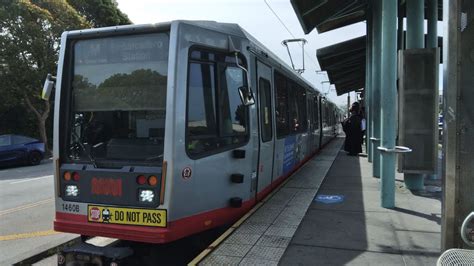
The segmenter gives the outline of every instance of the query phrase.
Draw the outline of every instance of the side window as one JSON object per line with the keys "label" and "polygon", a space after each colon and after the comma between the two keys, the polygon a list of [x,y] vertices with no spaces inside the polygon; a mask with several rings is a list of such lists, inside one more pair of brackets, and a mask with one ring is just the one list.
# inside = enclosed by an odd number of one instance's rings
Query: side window
{"label": "side window", "polygon": [[322,101],[320,101],[321,107],[320,105],[321,113],[320,115],[322,127],[323,130],[326,126],[326,110],[325,103]]}
{"label": "side window", "polygon": [[22,136],[12,136],[12,142],[13,142],[12,144],[14,145],[19,144],[23,144],[35,141],[35,139],[30,138]]}
{"label": "side window", "polygon": [[[238,88],[245,85],[246,77],[244,72],[235,65],[235,60],[222,54],[212,52],[195,50],[191,52],[191,56],[189,64],[187,102],[187,110],[186,147],[188,154],[192,157],[196,157],[229,149],[247,142],[248,138],[248,113],[247,108],[241,104]],[[238,63],[243,64],[242,60]]]}
{"label": "side window", "polygon": [[262,141],[265,142],[272,140],[272,117],[271,94],[271,85],[269,81],[260,77],[259,84],[260,108],[260,119],[261,123]]}
{"label": "side window", "polygon": [[301,126],[301,122],[300,115],[298,107],[298,88],[297,86],[294,82],[290,81],[286,84],[288,84],[288,95],[289,95],[288,99],[289,103],[290,125],[290,132],[295,133],[300,131]]}
{"label": "side window", "polygon": [[[187,116],[187,131],[191,146],[194,141],[203,140],[212,141],[212,139],[216,137],[216,124],[215,99],[215,88],[214,66],[210,64],[196,63],[191,63],[189,67],[188,103]],[[209,144],[205,147],[200,147],[203,149],[209,148]]]}
{"label": "side window", "polygon": [[302,87],[298,86],[298,88],[297,93],[298,91],[297,100],[299,113],[299,117],[300,123],[299,132],[306,132],[307,130],[307,107],[306,94],[306,90]]}
{"label": "side window", "polygon": [[316,95],[313,99],[314,112],[313,115],[313,121],[317,128],[319,129],[319,109],[318,98]]}
{"label": "side window", "polygon": [[8,135],[2,135],[4,136],[0,136],[0,146],[6,146],[11,145],[10,136]]}
{"label": "side window", "polygon": [[284,76],[277,72],[275,72],[275,81],[274,83],[276,88],[275,101],[276,107],[275,105],[276,113],[276,132],[277,138],[282,138],[289,134],[289,121],[288,114],[289,116],[288,99],[288,92],[287,88],[286,79]]}
{"label": "side window", "polygon": [[329,109],[330,111],[329,105],[326,105],[326,109],[325,113],[327,126],[330,126],[331,122],[330,121],[330,113]]}
{"label": "side window", "polygon": [[[221,136],[245,135],[247,122],[246,115],[246,107],[242,105],[239,93],[238,88],[244,85],[244,73],[240,68],[233,66],[227,66],[222,74],[220,75],[221,79],[221,84],[219,92],[219,108],[221,128]],[[240,142],[237,140],[232,140],[235,142]]]}

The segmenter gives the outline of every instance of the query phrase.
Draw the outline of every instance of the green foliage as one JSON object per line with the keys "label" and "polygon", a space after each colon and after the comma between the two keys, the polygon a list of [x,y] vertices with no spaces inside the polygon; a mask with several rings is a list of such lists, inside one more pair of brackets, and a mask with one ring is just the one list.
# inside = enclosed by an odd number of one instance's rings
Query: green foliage
{"label": "green foliage", "polygon": [[[70,29],[88,27],[89,23],[64,1],[59,0],[43,1],[34,1],[20,0],[18,1],[2,1],[0,7],[0,51],[2,51],[0,59],[0,85],[2,97],[8,99],[7,103],[2,102],[0,109],[5,116],[13,113],[9,110],[13,109],[16,114],[20,105],[24,108],[23,115],[14,123],[4,127],[2,131],[20,131],[14,132],[37,137],[41,135],[41,130],[31,130],[31,125],[28,126],[24,123],[29,123],[36,118],[38,123],[45,123],[51,108],[49,103],[41,100],[40,95],[43,81],[47,73],[54,73],[56,69],[56,61],[58,56],[60,35],[62,31]],[[8,117],[0,117],[6,120]]]}
{"label": "green foliage", "polygon": [[68,30],[124,24],[130,23],[126,15],[119,11],[114,0],[91,1],[61,0],[0,0],[0,134],[9,133],[17,133],[42,138],[44,141],[51,138],[51,118],[49,114],[52,109],[50,103],[40,99],[40,94],[45,77],[49,73],[55,75],[60,44],[61,33]]}
{"label": "green foliage", "polygon": [[131,24],[131,22],[126,14],[122,13],[118,8],[115,0],[67,0],[70,5],[72,6],[91,23],[93,27],[102,27],[114,25],[124,25]]}
{"label": "green foliage", "polygon": [[[2,60],[4,63],[1,73],[2,77],[6,77],[9,82],[10,89],[30,93],[34,91],[37,92],[42,85],[42,81],[47,73],[53,73],[56,68],[56,62],[58,54],[60,34],[65,30],[81,28],[89,26],[87,22],[65,2],[60,0],[54,0],[50,1],[34,1],[35,3],[28,1],[13,1],[0,7],[0,26],[2,33],[0,36],[0,50],[5,51],[2,54]],[[33,94],[29,94],[34,98],[39,98],[39,93]]]}

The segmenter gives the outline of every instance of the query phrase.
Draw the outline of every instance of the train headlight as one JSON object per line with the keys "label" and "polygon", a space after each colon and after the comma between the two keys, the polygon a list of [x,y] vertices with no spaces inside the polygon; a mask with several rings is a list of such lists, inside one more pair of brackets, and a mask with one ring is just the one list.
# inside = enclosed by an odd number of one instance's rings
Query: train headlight
{"label": "train headlight", "polygon": [[150,202],[150,203],[154,201],[155,195],[154,191],[153,190],[141,189],[139,191],[139,201],[142,202]]}
{"label": "train headlight", "polygon": [[73,197],[74,197],[78,196],[79,192],[79,189],[77,185],[67,185],[65,189],[65,192],[66,196]]}

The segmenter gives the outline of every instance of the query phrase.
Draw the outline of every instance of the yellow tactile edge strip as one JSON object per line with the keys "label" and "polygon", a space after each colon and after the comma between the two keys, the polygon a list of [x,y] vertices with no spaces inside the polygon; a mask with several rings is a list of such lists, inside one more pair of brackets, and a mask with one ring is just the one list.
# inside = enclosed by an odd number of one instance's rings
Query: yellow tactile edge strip
{"label": "yellow tactile edge strip", "polygon": [[[196,265],[200,262],[225,240],[229,236],[244,222],[266,202],[286,184],[291,178],[288,178],[283,182],[274,190],[261,201],[258,203],[248,212],[236,222],[228,229],[218,238],[213,242],[209,246],[190,262],[187,264],[191,266]],[[290,177],[297,173],[301,168],[294,172]]]}
{"label": "yellow tactile edge strip", "polygon": [[[207,256],[217,247],[229,236],[244,222],[266,202],[276,193],[288,182],[292,179],[293,176],[303,168],[303,164],[301,167],[297,169],[297,170],[268,195],[264,199],[258,203],[248,212],[236,222],[228,229],[218,238],[213,242],[203,251],[196,257],[192,261],[187,264],[190,266],[196,265],[199,263]],[[304,165],[311,160],[310,158]],[[313,157],[317,157],[316,153]]]}

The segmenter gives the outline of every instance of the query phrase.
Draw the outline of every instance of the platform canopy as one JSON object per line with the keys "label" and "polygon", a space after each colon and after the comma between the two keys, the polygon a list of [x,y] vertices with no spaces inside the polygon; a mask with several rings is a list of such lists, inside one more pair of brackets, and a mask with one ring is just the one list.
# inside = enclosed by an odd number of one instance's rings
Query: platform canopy
{"label": "platform canopy", "polygon": [[[322,33],[359,22],[365,21],[368,8],[368,0],[290,0],[297,17],[306,35],[316,28],[318,33]],[[442,1],[438,1],[438,19],[441,21],[443,16],[442,11]],[[400,5],[401,15],[405,18],[405,10],[406,0],[401,0]]]}
{"label": "platform canopy", "polygon": [[[361,37],[319,49],[317,55],[321,68],[328,73],[330,83],[335,85],[336,89],[338,95],[361,89],[365,87],[366,51],[366,36]],[[304,32],[308,34],[316,27],[318,34],[367,20],[367,16],[369,0],[290,0]],[[401,17],[405,17],[405,10],[406,0],[400,0]],[[442,20],[442,1],[438,0],[438,19]]]}
{"label": "platform canopy", "polygon": [[291,2],[305,34],[309,34],[315,27],[319,33],[323,33],[338,28],[366,20],[367,0],[291,0]]}
{"label": "platform canopy", "polygon": [[322,70],[327,72],[330,83],[335,85],[336,89],[337,95],[341,95],[352,91],[360,89],[365,87],[366,55],[366,36],[362,36],[357,38],[322,48],[317,50],[317,57]]}

